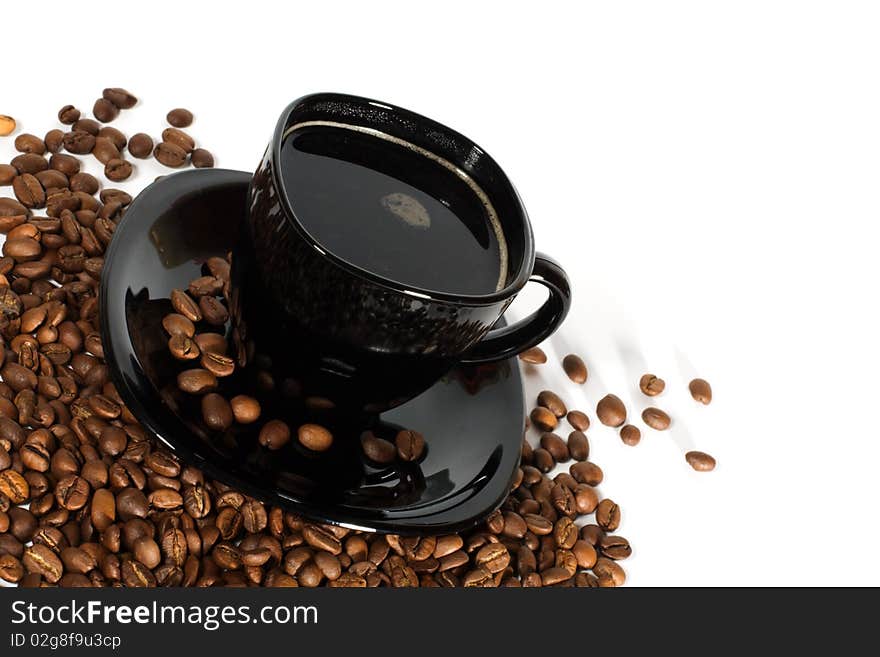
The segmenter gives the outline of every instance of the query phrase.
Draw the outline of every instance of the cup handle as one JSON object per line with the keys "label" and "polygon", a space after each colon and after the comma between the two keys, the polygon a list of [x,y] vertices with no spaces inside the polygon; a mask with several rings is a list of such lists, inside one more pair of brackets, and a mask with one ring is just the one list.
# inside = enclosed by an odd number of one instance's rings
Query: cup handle
{"label": "cup handle", "polygon": [[568,278],[561,266],[548,256],[538,253],[535,258],[533,272],[529,280],[540,283],[547,287],[550,293],[549,297],[540,308],[527,317],[509,326],[490,330],[477,345],[468,352],[467,356],[459,361],[462,365],[474,365],[490,363],[508,359],[538,344],[551,335],[563,321],[569,311],[571,302],[571,292]]}

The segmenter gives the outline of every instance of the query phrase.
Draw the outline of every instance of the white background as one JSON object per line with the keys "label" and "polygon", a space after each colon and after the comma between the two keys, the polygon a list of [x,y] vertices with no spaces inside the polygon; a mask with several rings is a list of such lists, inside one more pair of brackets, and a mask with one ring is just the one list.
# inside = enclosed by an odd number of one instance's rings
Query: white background
{"label": "white background", "polygon": [[[469,2],[417,3],[153,2],[3,3],[3,67],[0,71],[0,113],[19,117],[22,130],[41,135],[56,126],[55,112],[67,102],[88,110],[105,86],[126,86],[143,100],[113,124],[129,134],[142,130],[158,137],[168,108],[185,105],[198,116],[190,131],[223,167],[254,170],[282,107],[301,94],[325,90],[367,95],[427,114],[473,137],[499,161],[517,186],[531,215],[538,248],[564,263],[576,296],[566,325],[547,347],[551,362],[527,378],[529,396],[550,385],[593,417],[591,458],[606,471],[601,491],[623,507],[622,532],[635,547],[627,568],[632,585],[880,585],[877,475],[880,444],[875,414],[878,407],[877,226],[880,197],[880,23],[875,4],[852,2],[677,2],[485,3]],[[666,378],[668,391],[655,402],[670,412],[675,424],[666,434],[644,429],[641,445],[626,448],[613,431],[595,423],[595,402],[608,391],[620,395],[635,417],[647,403],[635,386],[645,370]],[[571,350],[584,355],[592,376],[583,388],[566,381],[557,362]],[[689,398],[685,384],[694,373],[712,381],[716,401],[704,409]],[[714,473],[693,473],[682,455],[693,446],[716,455],[719,465]],[[125,187],[135,192],[163,171],[154,163],[136,162],[139,174]],[[13,157],[12,139],[0,139],[0,162]],[[514,308],[520,315],[541,296],[529,293]]]}

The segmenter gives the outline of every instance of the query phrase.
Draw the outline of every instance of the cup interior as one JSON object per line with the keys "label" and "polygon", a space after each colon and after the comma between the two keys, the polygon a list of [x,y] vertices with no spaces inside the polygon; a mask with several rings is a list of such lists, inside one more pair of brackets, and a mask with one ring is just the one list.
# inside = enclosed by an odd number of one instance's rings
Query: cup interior
{"label": "cup interior", "polygon": [[[276,128],[271,153],[276,165],[273,169],[287,217],[301,235],[326,251],[326,245],[318,245],[291,209],[290,190],[286,190],[279,168],[281,145],[291,129],[304,124],[329,123],[355,127],[402,143],[448,163],[459,175],[471,180],[491,205],[504,236],[507,252],[507,273],[502,287],[494,293],[482,295],[453,295],[475,297],[489,301],[509,297],[525,284],[528,279],[534,252],[531,229],[525,210],[512,184],[497,163],[480,147],[459,133],[437,122],[408,110],[370,99],[340,94],[323,93],[303,97],[291,104],[283,113]],[[357,268],[331,252],[329,256],[350,269]],[[385,279],[383,285],[398,287],[396,282]],[[442,296],[435,291],[425,291],[433,297]]]}

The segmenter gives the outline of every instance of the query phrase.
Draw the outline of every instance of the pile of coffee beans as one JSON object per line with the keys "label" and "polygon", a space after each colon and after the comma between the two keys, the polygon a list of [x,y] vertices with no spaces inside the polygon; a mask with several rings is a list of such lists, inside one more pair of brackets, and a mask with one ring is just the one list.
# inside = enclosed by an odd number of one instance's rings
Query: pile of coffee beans
{"label": "pile of coffee beans", "polygon": [[[607,394],[597,403],[596,416],[603,425],[619,429],[619,434],[623,443],[629,446],[637,446],[641,440],[641,430],[633,424],[627,424],[627,412],[623,401],[614,394]],[[588,377],[588,370],[582,358],[574,353],[563,357],[562,367],[567,376],[575,383],[584,384]],[[668,430],[673,420],[663,409],[647,406],[641,413],[642,421],[653,430],[662,431]],[[550,410],[553,404],[542,403],[539,397],[539,404],[526,419],[543,431],[552,431],[557,423]],[[662,394],[666,387],[665,380],[647,372],[639,380],[639,389],[645,396],[654,397]],[[712,456],[700,451],[690,451],[685,454],[685,461],[696,471],[712,471],[717,463]],[[688,384],[689,391],[694,400],[704,405],[710,404],[712,399],[712,388],[705,379],[695,378]],[[530,365],[544,365],[548,357],[540,347],[533,347],[519,354],[519,359]],[[582,424],[584,428],[572,424],[584,432],[589,425],[589,418],[578,411],[572,411],[581,415],[574,422]],[[572,423],[571,413],[568,421]]]}
{"label": "pile of coffee beans", "polygon": [[[0,168],[0,186],[11,186],[16,198],[0,196],[0,232],[6,235],[0,264],[0,579],[23,586],[330,586],[334,587],[487,586],[620,586],[626,577],[618,562],[631,554],[630,542],[614,533],[620,524],[620,507],[597,492],[603,471],[589,460],[588,417],[548,390],[539,396],[540,418],[548,428],[536,450],[523,441],[521,464],[506,502],[477,527],[455,535],[409,537],[374,534],[310,522],[213,481],[162,448],[140,425],[116,391],[103,358],[97,295],[105,251],[132,198],[81,171],[81,156],[104,159],[107,180],[123,179],[132,173],[122,155],[126,147],[133,157],[148,156],[153,140],[142,132],[130,139],[66,106],[58,119],[71,130],[52,129],[43,140],[28,134],[15,138],[21,155]],[[174,312],[163,320],[171,352],[182,364],[178,387],[201,398],[204,423],[217,427],[263,421],[259,400],[246,394],[222,395],[220,384],[231,373],[222,334],[208,329],[225,321],[222,291],[228,278],[228,261],[217,259],[208,262],[206,275],[172,296]],[[378,463],[419,460],[427,448],[419,432],[403,430],[392,441],[367,434],[361,443],[367,457]],[[93,111],[104,122],[137,103],[133,95],[119,88],[105,90]],[[275,450],[292,439],[290,427],[271,418],[260,427],[259,442]],[[333,436],[318,424],[297,427],[297,439],[310,450],[328,449]],[[162,157],[183,150],[195,167],[205,161],[180,133],[164,131]],[[191,113],[173,109],[167,120],[177,130],[190,124]],[[573,428],[566,441],[552,431],[564,420]],[[552,466],[574,459],[568,471],[548,478]],[[572,377],[587,379],[575,361]],[[592,513],[596,522],[578,526]]]}

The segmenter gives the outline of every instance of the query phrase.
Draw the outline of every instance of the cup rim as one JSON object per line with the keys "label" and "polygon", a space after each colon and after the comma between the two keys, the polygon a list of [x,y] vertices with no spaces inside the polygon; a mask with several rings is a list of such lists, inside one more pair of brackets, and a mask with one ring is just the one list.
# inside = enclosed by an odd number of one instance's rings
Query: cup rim
{"label": "cup rim", "polygon": [[[424,300],[436,300],[461,306],[480,305],[489,305],[510,299],[525,286],[530,276],[535,253],[533,235],[528,215],[519,195],[500,165],[481,147],[464,135],[426,116],[386,102],[354,95],[331,92],[319,92],[302,96],[293,101],[283,110],[277,123],[270,146],[271,175],[273,183],[278,190],[284,217],[303,239],[338,267],[373,284],[404,295]],[[510,189],[512,200],[522,218],[521,225],[523,244],[522,255],[516,275],[500,290],[484,294],[462,294],[426,289],[404,284],[364,269],[337,255],[316,240],[296,217],[291,207],[280,171],[281,146],[292,112],[304,103],[325,100],[378,107],[414,121],[430,130],[442,132],[467,143],[470,151],[476,151],[492,167],[499,180]],[[457,166],[462,166],[463,162],[452,162]]]}

